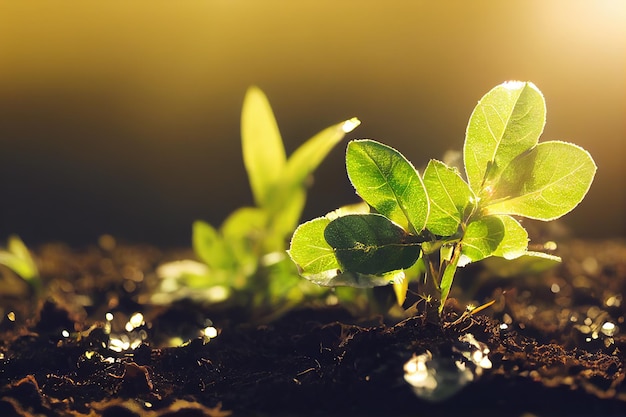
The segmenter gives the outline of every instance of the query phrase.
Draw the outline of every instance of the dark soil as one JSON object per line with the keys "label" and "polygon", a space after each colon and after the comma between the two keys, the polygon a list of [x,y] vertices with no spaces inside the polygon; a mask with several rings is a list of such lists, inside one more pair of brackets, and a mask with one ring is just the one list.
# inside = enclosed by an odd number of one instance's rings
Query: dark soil
{"label": "dark soil", "polygon": [[[557,253],[565,262],[549,272],[511,278],[499,278],[480,265],[465,269],[455,283],[454,299],[447,305],[443,326],[428,324],[420,315],[399,322],[379,317],[355,317],[340,307],[297,309],[272,322],[263,324],[247,323],[240,310],[219,309],[181,301],[167,307],[148,305],[146,297],[156,284],[155,268],[164,261],[192,257],[189,253],[117,244],[108,237],[97,246],[76,252],[60,244],[45,245],[35,252],[47,290],[38,304],[26,285],[4,270],[0,290],[0,416],[96,416],[371,415],[480,415],[484,416],[517,415],[626,415],[626,385],[624,381],[626,289],[626,244],[621,241],[574,241],[560,245]],[[430,351],[434,358],[459,360],[469,345],[458,338],[469,333],[488,348],[491,366],[446,401],[432,402],[416,396],[404,377],[403,365],[413,357]],[[467,302],[483,303],[492,300],[496,303],[477,314],[461,316]],[[199,331],[210,325],[218,331],[216,338],[199,337]],[[180,347],[167,347],[172,337],[190,341]],[[128,329],[123,329],[137,311],[144,317]],[[125,341],[133,344],[134,349],[112,349]]]}

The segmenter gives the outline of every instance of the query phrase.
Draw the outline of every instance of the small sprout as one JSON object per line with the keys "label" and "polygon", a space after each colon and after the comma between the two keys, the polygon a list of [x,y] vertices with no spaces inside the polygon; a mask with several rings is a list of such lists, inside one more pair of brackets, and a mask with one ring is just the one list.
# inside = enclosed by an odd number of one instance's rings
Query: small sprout
{"label": "small sprout", "polygon": [[[545,124],[545,101],[541,92],[531,82],[511,81],[495,87],[480,100],[469,120],[463,151],[464,172],[441,161],[431,160],[422,174],[397,150],[373,140],[355,140],[348,143],[346,154],[347,174],[357,193],[370,208],[367,212],[321,217],[300,225],[293,235],[289,253],[303,277],[325,286],[347,285],[371,287],[393,283],[398,302],[404,302],[409,280],[417,278],[408,274],[401,285],[384,277],[403,271],[423,271],[425,277],[419,280],[428,318],[438,322],[458,267],[486,259],[525,260],[522,264],[538,269],[561,261],[557,256],[529,250],[528,233],[516,218],[523,217],[544,221],[557,219],[574,209],[583,199],[590,187],[596,172],[596,165],[588,152],[574,144],[558,141],[538,142]],[[548,242],[542,248],[549,251],[556,248],[555,242]],[[488,303],[466,314],[470,316],[492,304]],[[596,271],[589,262],[586,272]]]}
{"label": "small sprout", "polygon": [[42,284],[37,266],[24,242],[17,235],[11,235],[8,239],[6,250],[0,249],[0,265],[4,265],[10,269],[30,286],[34,294],[38,295],[42,289]]}
{"label": "small sprout", "polygon": [[224,302],[255,308],[264,308],[277,312],[284,312],[306,298],[324,294],[328,291],[301,280],[295,267],[286,255],[287,243],[299,222],[306,200],[306,191],[313,173],[329,153],[346,135],[360,125],[358,118],[352,118],[333,125],[317,133],[288,156],[272,109],[266,95],[258,87],[250,87],[245,96],[241,117],[241,142],[244,166],[247,172],[255,206],[239,208],[228,216],[219,229],[203,221],[194,222],[192,228],[192,246],[199,261],[182,261],[163,265],[157,270],[162,279],[161,291],[151,297],[154,303],[170,303],[173,299],[187,297],[215,303]]}

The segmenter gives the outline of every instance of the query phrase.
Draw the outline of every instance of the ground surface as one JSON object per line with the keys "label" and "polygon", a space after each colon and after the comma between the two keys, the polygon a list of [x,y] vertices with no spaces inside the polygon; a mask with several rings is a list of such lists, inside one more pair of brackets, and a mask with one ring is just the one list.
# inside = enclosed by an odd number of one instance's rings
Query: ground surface
{"label": "ground surface", "polygon": [[[397,322],[376,318],[356,318],[340,307],[298,309],[269,324],[246,324],[232,311],[217,311],[184,301],[164,308],[145,304],[145,296],[155,284],[155,268],[164,261],[191,256],[144,246],[125,246],[105,238],[99,246],[77,251],[58,244],[46,245],[34,251],[48,290],[40,303],[35,303],[26,286],[7,272],[3,273],[0,306],[0,416],[143,416],[310,415],[547,415],[626,415],[626,389],[624,364],[626,357],[626,243],[619,241],[572,241],[560,245],[557,252],[565,260],[561,266],[547,272],[514,278],[494,278],[494,273],[484,268],[467,268],[455,283],[458,302],[449,304],[443,327],[427,324],[420,316]],[[405,377],[406,362],[421,355],[432,355],[427,369],[437,368],[439,377],[462,366],[469,370],[452,378],[453,385],[472,378],[455,394],[437,391],[432,396],[453,396],[437,403],[417,396]],[[495,299],[494,305],[471,317],[459,318],[467,301],[480,303]],[[192,341],[180,347],[165,347],[175,337]],[[217,332],[216,338],[197,337],[208,326]],[[135,349],[123,350],[130,343]]]}

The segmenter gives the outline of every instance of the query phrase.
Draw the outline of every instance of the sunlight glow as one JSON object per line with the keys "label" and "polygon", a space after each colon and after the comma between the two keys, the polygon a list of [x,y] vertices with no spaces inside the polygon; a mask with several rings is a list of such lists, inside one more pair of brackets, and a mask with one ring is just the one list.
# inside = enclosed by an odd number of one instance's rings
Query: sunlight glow
{"label": "sunlight glow", "polygon": [[344,122],[341,128],[344,132],[345,133],[349,133],[352,131],[361,124],[361,122],[358,118],[354,117]]}

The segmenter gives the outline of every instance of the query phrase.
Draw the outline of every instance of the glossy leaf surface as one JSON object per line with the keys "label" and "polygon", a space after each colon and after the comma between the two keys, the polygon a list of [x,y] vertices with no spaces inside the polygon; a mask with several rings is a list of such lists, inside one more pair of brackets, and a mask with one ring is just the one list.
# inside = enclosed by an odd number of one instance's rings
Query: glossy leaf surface
{"label": "glossy leaf surface", "polygon": [[329,223],[324,232],[325,239],[333,249],[343,271],[355,272],[372,275],[379,275],[412,266],[419,257],[420,247],[415,236],[409,235],[399,226],[380,214],[365,214],[361,215],[347,215],[336,219]]}
{"label": "glossy leaf surface", "polygon": [[428,215],[429,203],[423,183],[418,173],[410,162],[395,149],[372,140],[357,140],[349,142],[346,154],[346,165],[349,178],[360,197],[382,214],[408,231],[415,233],[420,232],[425,226]]}

